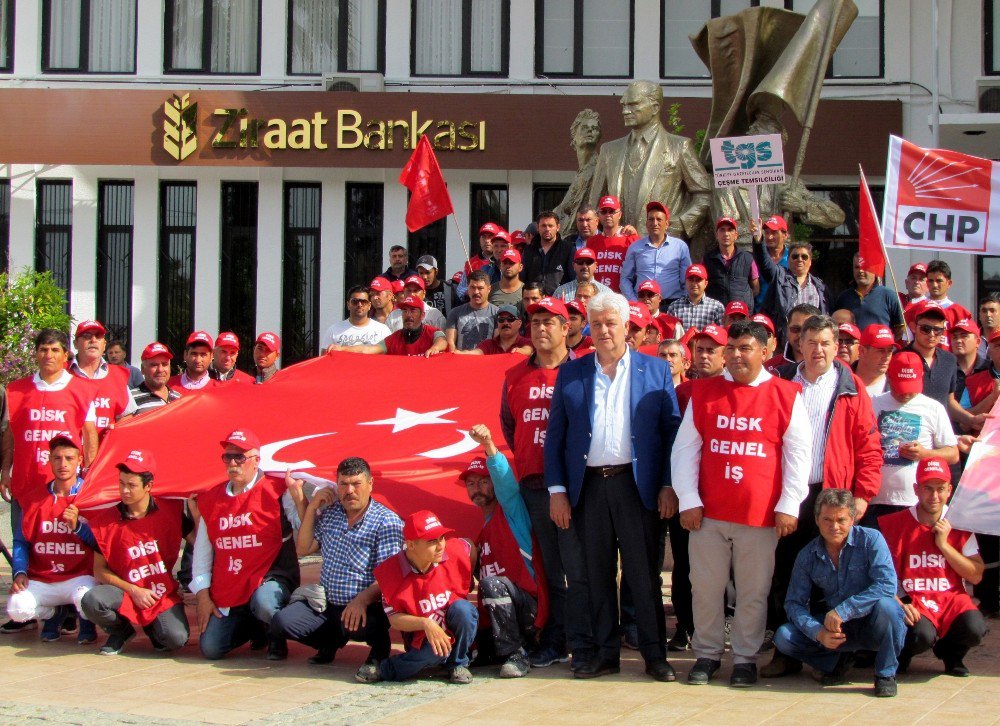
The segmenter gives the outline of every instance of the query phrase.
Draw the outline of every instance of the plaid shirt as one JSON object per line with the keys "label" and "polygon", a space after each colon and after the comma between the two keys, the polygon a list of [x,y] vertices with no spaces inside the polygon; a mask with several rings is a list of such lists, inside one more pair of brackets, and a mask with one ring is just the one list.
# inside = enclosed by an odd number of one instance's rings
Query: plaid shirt
{"label": "plaid shirt", "polygon": [[808,304],[816,307],[822,309],[822,301],[818,290],[810,277],[807,277],[805,285],[798,287],[797,305]]}
{"label": "plaid shirt", "polygon": [[692,304],[690,298],[686,295],[671,303],[666,313],[680,319],[686,331],[691,327],[701,330],[709,324],[721,325],[725,309],[722,303],[706,296],[697,304]]}
{"label": "plaid shirt", "polygon": [[314,527],[314,537],[320,544],[322,559],[320,582],[325,589],[328,602],[336,606],[344,606],[375,581],[373,571],[377,565],[400,551],[403,545],[402,520],[392,511],[372,498],[367,510],[358,522],[349,528],[347,522],[347,515],[339,501],[328,507],[317,515]]}

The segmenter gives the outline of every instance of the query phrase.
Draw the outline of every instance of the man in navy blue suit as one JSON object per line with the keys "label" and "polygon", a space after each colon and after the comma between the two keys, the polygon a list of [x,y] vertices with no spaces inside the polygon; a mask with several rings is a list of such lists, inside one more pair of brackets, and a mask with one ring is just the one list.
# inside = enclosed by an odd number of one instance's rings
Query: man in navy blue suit
{"label": "man in navy blue suit", "polygon": [[659,581],[663,557],[658,545],[658,519],[672,516],[677,510],[677,499],[671,486],[669,456],[680,419],[669,367],[665,361],[629,350],[625,340],[629,317],[628,301],[617,293],[601,293],[588,302],[588,316],[596,354],[567,362],[560,367],[554,391],[544,450],[546,483],[550,494],[550,514],[556,525],[565,529],[573,519],[584,546],[596,653],[574,671],[577,678],[591,678],[620,671],[620,644],[617,577],[619,551],[624,576],[633,594],[640,652],[646,661],[646,673],[660,681],[675,681],[674,669],[666,662],[664,613]]}

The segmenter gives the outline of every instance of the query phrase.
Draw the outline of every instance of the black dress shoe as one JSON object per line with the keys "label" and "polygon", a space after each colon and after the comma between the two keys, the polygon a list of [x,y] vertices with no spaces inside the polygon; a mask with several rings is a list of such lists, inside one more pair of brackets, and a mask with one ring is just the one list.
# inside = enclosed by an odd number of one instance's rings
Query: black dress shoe
{"label": "black dress shoe", "polygon": [[320,648],[315,655],[307,659],[309,664],[319,665],[328,664],[333,662],[335,654],[335,650],[328,648]]}
{"label": "black dress shoe", "polygon": [[602,659],[594,658],[584,665],[578,668],[574,673],[575,678],[588,679],[610,674],[616,674],[620,672],[620,660]]}
{"label": "black dress shoe", "polygon": [[740,663],[734,665],[729,684],[733,687],[748,687],[757,683],[758,677],[756,664],[752,663]]}
{"label": "black dress shoe", "polygon": [[657,681],[666,682],[674,682],[676,679],[676,674],[674,668],[665,660],[660,660],[647,662],[645,668],[645,673]]}
{"label": "black dress shoe", "polygon": [[286,639],[283,638],[279,639],[272,639],[268,641],[267,648],[267,654],[266,659],[270,661],[278,661],[285,660],[288,656],[288,648]]}

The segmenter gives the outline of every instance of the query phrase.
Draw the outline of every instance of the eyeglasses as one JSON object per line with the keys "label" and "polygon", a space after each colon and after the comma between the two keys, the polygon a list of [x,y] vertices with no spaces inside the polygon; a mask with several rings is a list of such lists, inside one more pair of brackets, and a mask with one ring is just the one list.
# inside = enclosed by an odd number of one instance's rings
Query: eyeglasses
{"label": "eyeglasses", "polygon": [[801,260],[806,261],[810,259],[810,256],[807,254],[799,254],[797,255],[790,255],[790,259],[795,260]]}
{"label": "eyeglasses", "polygon": [[943,335],[946,329],[945,327],[937,327],[925,324],[920,324],[917,326],[919,331],[927,335],[931,335],[938,336]]}
{"label": "eyeglasses", "polygon": [[356,298],[348,300],[351,305],[362,305],[369,304],[372,302],[367,299]]}
{"label": "eyeglasses", "polygon": [[227,464],[234,463],[238,465],[242,465],[250,458],[260,458],[254,455],[248,457],[246,454],[224,453],[221,457],[222,461]]}
{"label": "eyeglasses", "polygon": [[838,345],[842,345],[850,347],[854,346],[859,344],[859,341],[852,338],[838,338]]}
{"label": "eyeglasses", "polygon": [[575,264],[588,266],[595,264],[595,260],[584,259],[580,259],[582,260],[577,260],[576,259]]}

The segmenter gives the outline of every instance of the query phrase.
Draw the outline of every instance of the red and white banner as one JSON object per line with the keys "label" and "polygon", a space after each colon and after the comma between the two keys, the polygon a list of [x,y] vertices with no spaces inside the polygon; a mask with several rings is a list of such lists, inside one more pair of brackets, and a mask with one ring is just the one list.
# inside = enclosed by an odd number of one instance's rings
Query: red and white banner
{"label": "red and white banner", "polygon": [[887,248],[941,251],[975,254],[1000,254],[1000,164],[949,150],[924,149],[896,136],[890,136],[882,226],[883,240]]}
{"label": "red and white banner", "polygon": [[498,446],[505,450],[499,422],[499,398],[504,372],[523,358],[514,354],[478,357],[443,354],[431,358],[340,353],[313,359],[280,371],[264,385],[228,384],[183,399],[117,427],[109,433],[75,503],[83,510],[119,500],[117,465],[133,448],[151,449],[159,465],[152,489],[155,496],[177,497],[203,491],[227,479],[220,443],[235,428],[251,429],[261,439],[261,469],[283,475],[287,469],[334,481],[336,467],[342,459],[356,455],[368,461],[374,473],[374,496],[403,516],[420,509],[430,509],[464,537],[477,535],[483,519],[457,482],[459,474],[481,450],[466,433],[476,423],[488,424]]}
{"label": "red and white banner", "polygon": [[991,411],[993,418],[987,419],[978,441],[971,449],[962,477],[949,505],[947,518],[953,527],[971,532],[1000,535],[1000,402]]}

